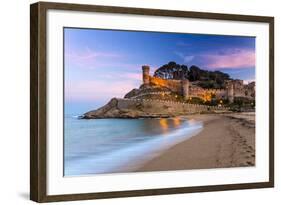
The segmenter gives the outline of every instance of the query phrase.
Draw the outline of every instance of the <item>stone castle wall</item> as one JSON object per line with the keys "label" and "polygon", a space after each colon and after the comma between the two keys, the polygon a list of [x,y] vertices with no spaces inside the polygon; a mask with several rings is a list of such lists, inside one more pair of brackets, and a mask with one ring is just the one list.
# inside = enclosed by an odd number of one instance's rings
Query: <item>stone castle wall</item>
{"label": "stone castle wall", "polygon": [[228,107],[218,106],[210,106],[198,104],[193,104],[185,103],[174,101],[156,100],[148,99],[139,99],[117,98],[113,98],[107,104],[100,108],[96,110],[90,111],[84,114],[82,118],[87,119],[113,118],[155,118],[170,117],[182,115],[191,114],[214,111],[217,112],[224,112],[228,110]]}
{"label": "stone castle wall", "polygon": [[197,97],[202,98],[205,96],[203,95],[209,94],[213,94],[217,97],[215,98],[222,99],[227,99],[228,95],[227,90],[225,89],[205,89],[198,86],[190,86],[189,93],[190,97]]}
{"label": "stone castle wall", "polygon": [[150,76],[149,71],[150,70],[149,66],[143,66],[143,84],[147,84],[147,85],[151,84],[160,86],[165,87],[176,93],[182,95],[186,100],[189,97],[198,97],[204,99],[206,95],[214,94],[217,99],[228,99],[232,103],[235,97],[245,97],[250,99],[254,99],[255,95],[255,84],[254,82],[247,85],[243,85],[243,80],[232,80],[227,82],[226,89],[205,89],[196,85],[192,85],[188,80],[182,80],[166,79]]}
{"label": "stone castle wall", "polygon": [[218,110],[224,110],[228,109],[226,107],[210,106],[198,104],[194,104],[186,103],[171,101],[160,100],[142,99],[118,99],[118,103],[117,108],[121,110],[136,110],[140,109],[141,111],[146,112],[152,114],[158,114],[160,113],[169,115],[180,114],[189,114],[207,111]]}
{"label": "stone castle wall", "polygon": [[152,84],[165,87],[169,88],[170,90],[177,93],[182,94],[182,84],[181,80],[175,80],[169,79],[169,80],[156,77],[150,76],[149,77],[149,82]]}

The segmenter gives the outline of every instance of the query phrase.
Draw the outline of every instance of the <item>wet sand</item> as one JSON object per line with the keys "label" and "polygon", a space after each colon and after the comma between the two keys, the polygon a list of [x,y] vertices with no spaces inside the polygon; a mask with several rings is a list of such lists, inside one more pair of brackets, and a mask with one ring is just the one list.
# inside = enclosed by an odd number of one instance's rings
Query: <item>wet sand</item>
{"label": "wet sand", "polygon": [[203,130],[197,135],[175,146],[164,152],[159,156],[146,163],[136,170],[134,171],[155,171],[176,170],[193,169],[216,168],[236,167],[253,166],[255,165],[255,117],[254,113],[233,113],[229,114],[220,114],[198,115],[194,115],[184,116],[185,118],[199,120],[203,122],[204,126]]}

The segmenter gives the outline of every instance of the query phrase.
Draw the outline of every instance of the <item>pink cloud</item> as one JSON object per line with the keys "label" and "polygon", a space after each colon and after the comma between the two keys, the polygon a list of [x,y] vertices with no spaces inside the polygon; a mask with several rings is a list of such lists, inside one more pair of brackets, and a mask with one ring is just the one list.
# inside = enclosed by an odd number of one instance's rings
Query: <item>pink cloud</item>
{"label": "pink cloud", "polygon": [[115,53],[111,52],[107,52],[95,51],[87,47],[85,49],[81,50],[74,50],[66,51],[65,55],[66,59],[66,62],[71,63],[73,63],[77,65],[82,66],[90,65],[94,63],[98,63],[101,60],[105,61],[107,60],[111,60],[122,57],[122,55],[120,54]]}
{"label": "pink cloud", "polygon": [[141,83],[142,79],[142,72],[140,71],[139,73],[129,72],[122,72],[120,73],[116,72],[112,72],[102,73],[98,75],[99,80],[114,82],[120,81],[121,82],[125,81],[125,82],[129,81],[133,81],[134,83],[139,85]]}
{"label": "pink cloud", "polygon": [[247,68],[255,66],[255,52],[250,50],[237,50],[233,53],[227,52],[223,54],[212,54],[202,55],[203,58],[206,63],[204,66],[210,69],[232,68]]}
{"label": "pink cloud", "polygon": [[135,83],[132,81],[128,81],[130,80],[120,82],[120,81],[116,82],[104,81],[96,81],[92,80],[94,81],[81,81],[73,83],[66,84],[65,91],[65,96],[66,100],[108,100],[114,97],[124,97],[124,95],[132,89],[136,87]]}
{"label": "pink cloud", "polygon": [[110,72],[105,74],[102,73],[98,75],[96,79],[90,80],[85,80],[65,81],[65,98],[70,101],[77,100],[88,100],[86,101],[102,100],[106,101],[114,97],[123,98],[125,94],[131,90],[140,86],[142,81],[142,73],[126,72],[121,73],[115,72]]}
{"label": "pink cloud", "polygon": [[128,78],[134,80],[138,80],[136,81],[142,80],[142,72],[141,71],[138,73],[126,73],[122,75],[123,77]]}

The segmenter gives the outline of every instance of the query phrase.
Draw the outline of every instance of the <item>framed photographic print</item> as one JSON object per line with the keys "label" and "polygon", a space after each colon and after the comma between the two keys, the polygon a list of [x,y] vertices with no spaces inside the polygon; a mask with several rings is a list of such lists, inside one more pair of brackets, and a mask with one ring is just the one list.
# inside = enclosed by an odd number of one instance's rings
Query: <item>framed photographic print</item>
{"label": "framed photographic print", "polygon": [[270,17],[133,8],[39,2],[31,5],[30,33],[31,45],[30,55],[31,69],[31,96],[30,181],[30,195],[32,201],[44,202],[184,193],[274,187],[274,18]]}

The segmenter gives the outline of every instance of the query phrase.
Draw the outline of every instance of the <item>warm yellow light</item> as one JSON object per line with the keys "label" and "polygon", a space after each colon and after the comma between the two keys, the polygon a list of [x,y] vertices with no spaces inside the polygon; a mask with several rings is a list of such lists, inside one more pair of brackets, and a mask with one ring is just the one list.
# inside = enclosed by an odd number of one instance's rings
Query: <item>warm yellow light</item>
{"label": "warm yellow light", "polygon": [[163,131],[166,131],[168,128],[168,124],[167,119],[163,118],[161,118],[159,122],[161,127]]}
{"label": "warm yellow light", "polygon": [[211,101],[212,96],[211,93],[207,93],[206,91],[203,95],[203,99],[206,101]]}
{"label": "warm yellow light", "polygon": [[173,118],[173,122],[176,127],[178,127],[180,124],[180,118],[176,117],[177,118]]}

